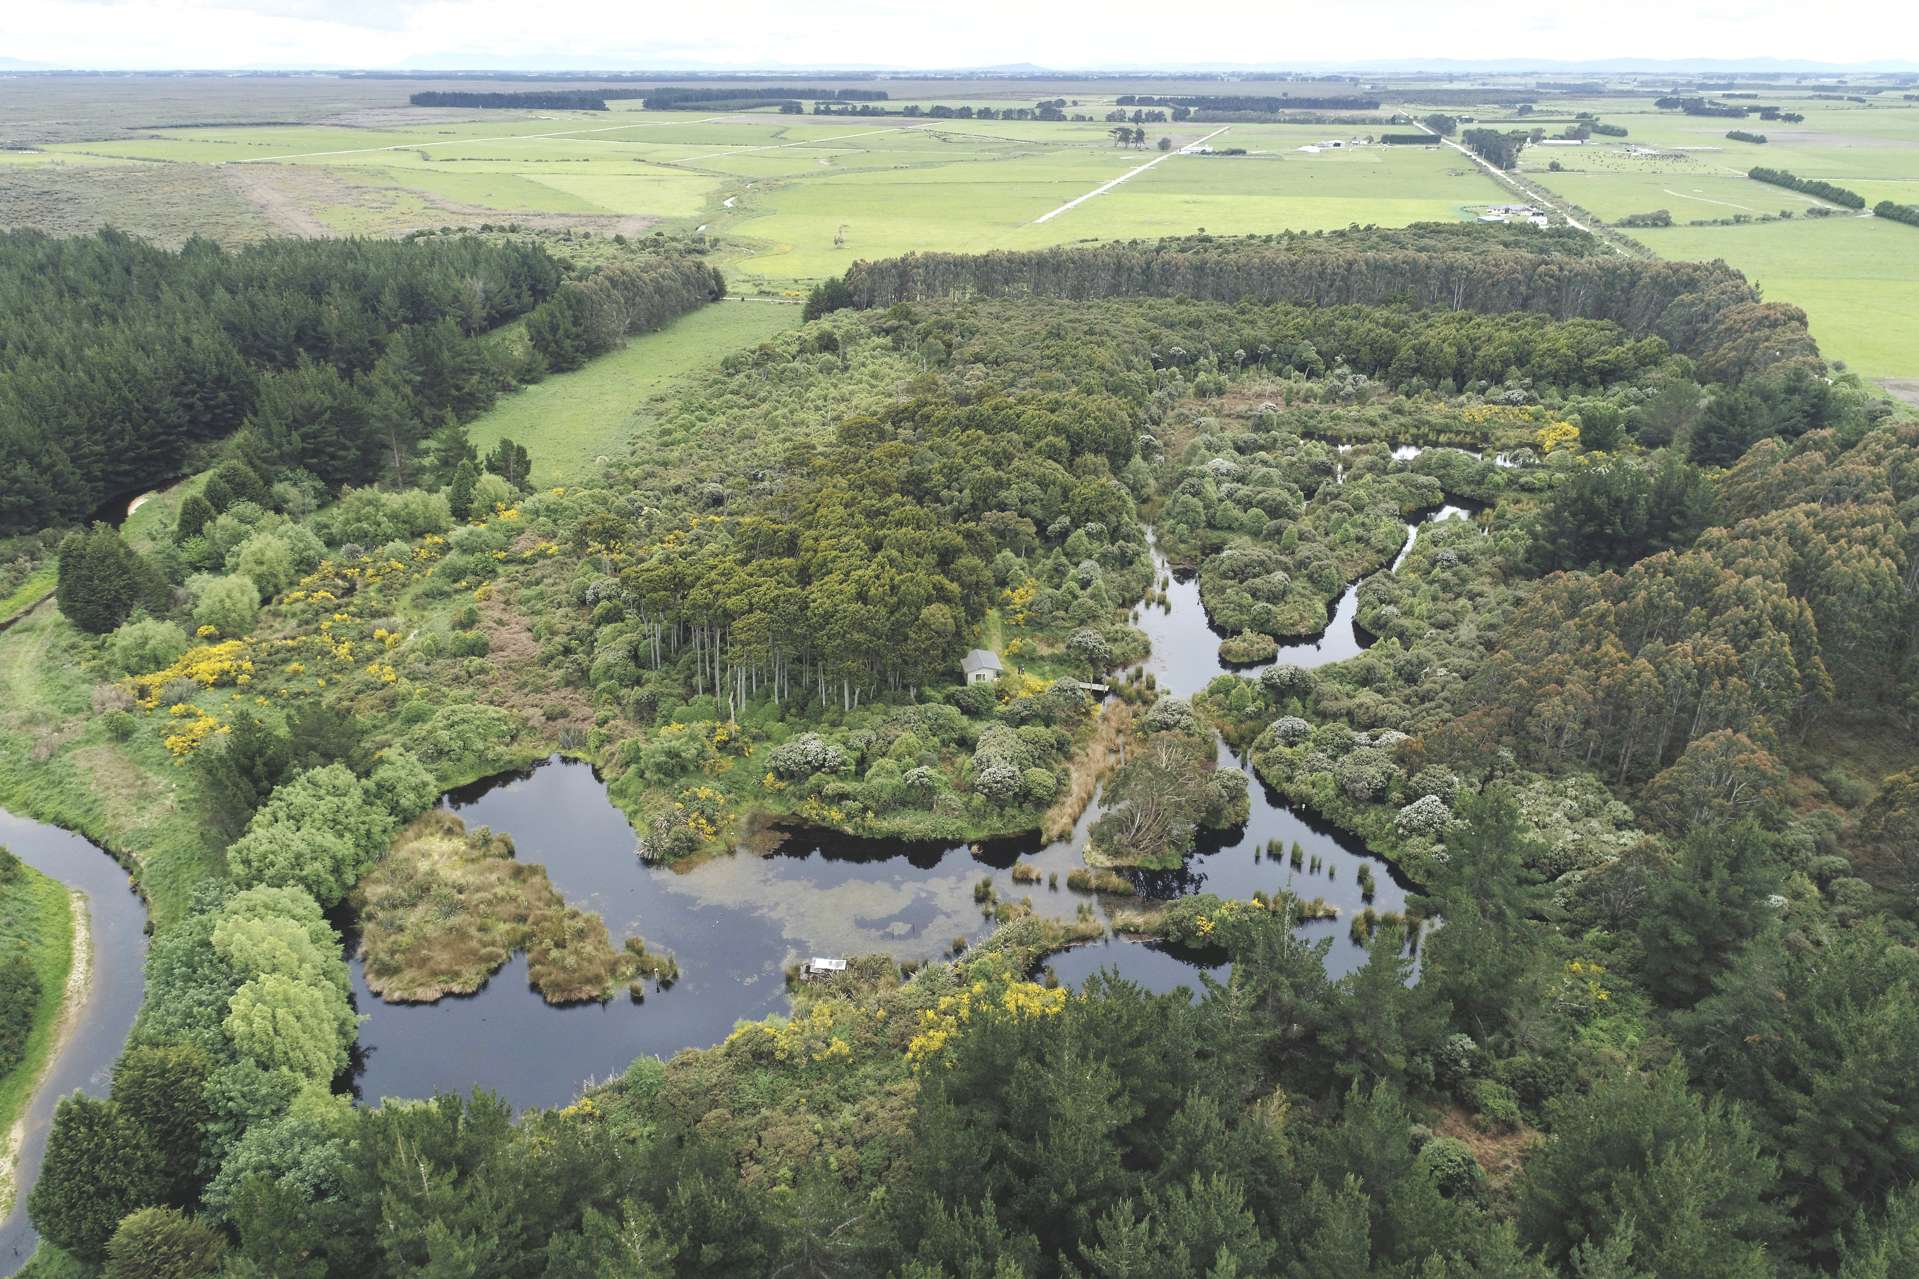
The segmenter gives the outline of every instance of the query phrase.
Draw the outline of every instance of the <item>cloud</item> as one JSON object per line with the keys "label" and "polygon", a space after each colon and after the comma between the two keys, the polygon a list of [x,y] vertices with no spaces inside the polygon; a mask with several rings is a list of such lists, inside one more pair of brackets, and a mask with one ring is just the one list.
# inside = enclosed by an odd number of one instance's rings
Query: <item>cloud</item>
{"label": "cloud", "polygon": [[255,17],[270,19],[280,18],[328,23],[332,25],[375,31],[406,29],[411,18],[418,11],[432,7],[434,0],[205,0],[206,9],[236,11]]}
{"label": "cloud", "polygon": [[1581,10],[1533,6],[1517,21],[1487,21],[1485,5],[1427,0],[1217,0],[1200,14],[1145,0],[971,0],[950,6],[907,6],[895,0],[732,0],[701,6],[608,0],[0,0],[7,7],[7,55],[28,61],[98,67],[453,66],[469,55],[482,65],[646,67],[675,62],[741,66],[879,65],[926,68],[1030,62],[1059,67],[1230,64],[1279,66],[1392,59],[1782,57],[1848,62],[1871,50],[1905,54],[1919,47],[1919,21],[1911,7],[1852,0],[1826,4],[1815,21],[1780,0],[1753,0],[1734,9],[1724,0],[1691,9],[1661,0],[1615,0],[1601,24]]}

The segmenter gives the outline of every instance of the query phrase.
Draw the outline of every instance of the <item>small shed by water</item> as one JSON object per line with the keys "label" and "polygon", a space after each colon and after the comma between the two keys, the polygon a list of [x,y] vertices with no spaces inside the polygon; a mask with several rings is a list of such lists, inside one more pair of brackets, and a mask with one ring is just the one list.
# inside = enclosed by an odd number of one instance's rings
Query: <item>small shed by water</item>
{"label": "small shed by water", "polygon": [[830,977],[847,969],[848,961],[842,958],[812,956],[801,966],[800,976],[803,981],[810,981]]}
{"label": "small shed by water", "polygon": [[999,678],[1003,668],[998,656],[990,650],[975,648],[963,657],[961,664],[965,680],[969,684],[993,682]]}

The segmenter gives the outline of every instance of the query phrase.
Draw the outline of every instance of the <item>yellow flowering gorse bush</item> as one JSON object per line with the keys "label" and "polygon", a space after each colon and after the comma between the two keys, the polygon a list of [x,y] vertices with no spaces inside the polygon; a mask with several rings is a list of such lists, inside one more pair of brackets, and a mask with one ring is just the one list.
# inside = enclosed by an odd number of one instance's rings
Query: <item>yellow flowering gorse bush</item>
{"label": "yellow flowering gorse bush", "polygon": [[977,975],[962,989],[939,997],[932,1008],[919,1010],[917,1028],[907,1045],[906,1056],[913,1069],[920,1070],[942,1058],[947,1045],[976,1017],[999,1016],[1015,1021],[1034,1021],[1056,1017],[1065,1009],[1068,996],[1065,988],[1045,986],[1022,978],[1014,979],[997,968],[986,968],[984,977]]}

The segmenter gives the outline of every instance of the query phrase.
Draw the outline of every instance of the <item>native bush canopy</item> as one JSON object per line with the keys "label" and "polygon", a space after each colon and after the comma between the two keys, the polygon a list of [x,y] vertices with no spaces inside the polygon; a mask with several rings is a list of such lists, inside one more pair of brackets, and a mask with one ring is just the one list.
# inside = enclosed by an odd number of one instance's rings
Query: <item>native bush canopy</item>
{"label": "native bush canopy", "polygon": [[[1919,1116],[1919,768],[1919,428],[1851,374],[1822,368],[1801,322],[1719,267],[1612,262],[1557,232],[1408,230],[861,265],[808,323],[693,377],[650,409],[633,453],[587,483],[529,492],[521,444],[478,458],[449,432],[401,479],[333,494],[243,432],[166,544],[139,556],[101,531],[79,537],[66,596],[104,638],[66,628],[99,730],[53,721],[109,761],[120,740],[181,760],[179,795],[219,852],[151,946],[146,1005],[107,1099],[63,1102],[29,1211],[49,1240],[112,1275],[156,1256],[243,1276],[798,1274],[1004,1279],[1092,1275],[1571,1279],[1893,1279],[1911,1270],[1919,1201],[1908,1183]],[[1110,862],[1069,874],[1054,918],[975,889],[997,930],[923,966],[871,954],[716,1043],[588,1085],[575,1105],[519,1114],[487,1094],[355,1106],[339,1076],[355,1036],[333,906],[360,886],[413,945],[476,904],[386,853],[394,831],[446,785],[560,750],[595,762],[650,860],[722,852],[762,818],[971,843],[1044,824],[1060,800],[1105,786],[1092,841]],[[1133,608],[1167,599],[1147,533],[1239,651],[1323,624],[1327,602],[1352,591],[1353,656],[1221,674],[1188,699],[1127,671],[1146,651]],[[1293,895],[1327,871],[1271,841],[1272,887],[1242,901],[1206,891],[1208,833],[1246,822],[1251,797],[1237,757],[1292,806],[1366,846],[1358,910]],[[1061,990],[1047,957],[1114,927],[1221,974],[1161,996],[1108,974]],[[537,339],[563,360],[581,334],[624,331],[625,290],[577,276],[548,296]],[[567,915],[608,964],[589,996],[646,957]],[[962,685],[957,657],[987,643],[1005,659],[998,680]],[[713,283],[682,263],[661,279],[696,297]],[[1329,928],[1351,940],[1344,972],[1328,972]],[[1389,873],[1404,906],[1374,908]]]}

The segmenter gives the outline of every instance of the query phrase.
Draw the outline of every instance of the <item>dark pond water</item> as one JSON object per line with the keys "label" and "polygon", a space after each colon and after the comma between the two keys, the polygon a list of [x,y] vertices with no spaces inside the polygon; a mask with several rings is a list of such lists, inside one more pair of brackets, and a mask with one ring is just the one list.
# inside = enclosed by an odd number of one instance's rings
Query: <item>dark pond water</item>
{"label": "dark pond water", "polygon": [[1044,968],[1064,986],[1077,988],[1101,971],[1122,971],[1131,979],[1162,993],[1184,987],[1196,998],[1202,993],[1201,974],[1223,983],[1230,974],[1230,964],[1222,958],[1176,953],[1157,944],[1111,938],[1071,948],[1048,959]]}
{"label": "dark pond water", "polygon": [[[636,1057],[719,1043],[737,1022],[785,1010],[784,967],[808,956],[886,952],[906,960],[938,957],[957,939],[976,941],[992,929],[973,898],[974,884],[988,877],[1004,899],[1028,898],[1042,914],[1071,919],[1082,901],[1095,900],[1103,912],[1127,907],[1132,898],[1090,898],[1064,889],[1067,873],[1080,866],[1088,813],[1073,837],[1056,842],[996,841],[980,847],[855,839],[828,832],[799,832],[771,856],[738,853],[683,870],[649,867],[635,856],[635,835],[588,765],[556,759],[526,773],[457,792],[447,802],[470,823],[513,833],[519,858],[543,864],[569,901],[602,913],[616,938],[634,932],[678,956],[684,976],[636,1005],[623,995],[607,1004],[552,1009],[528,986],[524,956],[517,956],[478,993],[429,1005],[390,1005],[369,993],[359,961],[350,965],[356,1007],[364,1016],[355,1086],[365,1101],[481,1086],[499,1092],[517,1106],[566,1104],[583,1081],[619,1074]],[[1363,905],[1356,871],[1362,860],[1375,866],[1378,909],[1399,909],[1405,894],[1386,868],[1344,837],[1285,807],[1280,798],[1255,780],[1247,826],[1202,846],[1179,872],[1132,872],[1140,897],[1161,898],[1206,891],[1243,899],[1282,887],[1340,904],[1348,918]],[[1144,945],[1118,941],[1074,950],[1053,961],[1061,980],[1076,984],[1097,968],[1110,967],[1156,991],[1198,986],[1193,963]],[[1338,975],[1364,961],[1343,920],[1309,923],[1307,932],[1335,938],[1328,968]],[[1316,876],[1264,853],[1274,840],[1323,860]],[[1032,864],[1062,887],[1013,881],[1015,862]]]}
{"label": "dark pond water", "polygon": [[146,945],[144,904],[132,889],[126,872],[102,849],[71,833],[0,811],[0,842],[27,864],[85,895],[90,919],[91,984],[83,1004],[72,1014],[71,1029],[24,1116],[24,1136],[17,1168],[14,1204],[0,1225],[0,1274],[12,1274],[33,1252],[38,1238],[26,1216],[25,1203],[38,1173],[54,1109],[59,1099],[77,1090],[99,1097],[108,1094],[111,1072],[141,1002]]}
{"label": "dark pond water", "polygon": [[[1093,809],[1066,840],[998,840],[982,846],[858,839],[831,832],[799,831],[771,856],[741,853],[681,870],[651,867],[636,858],[634,833],[588,765],[555,759],[531,771],[466,787],[446,799],[470,823],[511,833],[520,859],[543,864],[568,900],[602,913],[616,938],[635,932],[678,956],[684,976],[672,989],[601,1005],[553,1009],[527,986],[525,958],[517,956],[477,994],[429,1005],[390,1005],[369,994],[357,960],[352,971],[357,1008],[365,1016],[356,1086],[366,1101],[482,1085],[519,1106],[565,1104],[584,1080],[618,1074],[636,1057],[717,1043],[740,1021],[785,1009],[784,967],[808,956],[883,952],[919,961],[947,954],[956,939],[977,940],[991,930],[973,898],[974,884],[989,877],[1002,898],[1028,898],[1040,913],[1070,919],[1085,898],[1062,887],[1080,865]],[[1305,935],[1331,937],[1328,971],[1341,976],[1366,959],[1349,938],[1350,918],[1368,904],[1383,912],[1403,909],[1406,887],[1354,841],[1292,808],[1254,776],[1248,822],[1238,830],[1209,837],[1177,872],[1128,872],[1140,897],[1162,899],[1204,891],[1241,899],[1282,888],[1340,906],[1341,918],[1303,925]],[[1224,670],[1194,582],[1173,580],[1169,607],[1141,608],[1134,619],[1153,641],[1147,665],[1165,691],[1191,696]],[[1049,962],[1059,980],[1074,986],[1107,968],[1156,991],[1197,990],[1200,970],[1224,977],[1222,960],[1111,938],[1055,957]],[[1369,642],[1353,626],[1357,585],[1344,592],[1322,637],[1283,648],[1277,660],[1312,667],[1355,655]],[[1038,867],[1042,882],[1015,884],[1010,871],[1017,861]],[[1375,897],[1364,900],[1356,872],[1363,862],[1375,870]],[[1132,900],[1101,897],[1096,907],[1107,916]],[[1306,865],[1294,871],[1286,854],[1298,843]],[[1428,519],[1464,516],[1463,508],[1445,507]],[[1220,766],[1242,767],[1221,743]]]}
{"label": "dark pond water", "polygon": [[[1333,604],[1326,629],[1311,639],[1281,645],[1273,661],[1248,665],[1224,663],[1219,656],[1219,643],[1227,634],[1212,624],[1201,602],[1197,575],[1173,573],[1154,551],[1161,581],[1168,581],[1165,604],[1142,604],[1136,607],[1131,622],[1149,637],[1152,652],[1141,666],[1155,676],[1158,689],[1188,698],[1204,690],[1212,679],[1226,672],[1251,677],[1268,666],[1290,664],[1309,669],[1359,655],[1372,641],[1354,625],[1361,582],[1350,583]],[[1415,546],[1421,525],[1449,519],[1471,517],[1469,507],[1446,504],[1407,526],[1406,540],[1386,572],[1397,571]]]}

